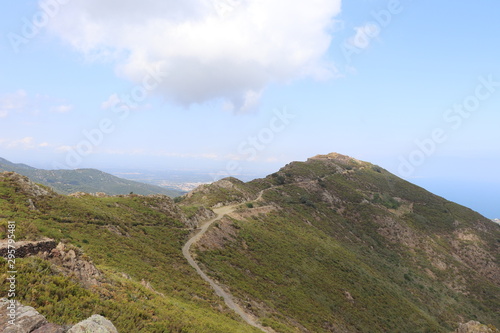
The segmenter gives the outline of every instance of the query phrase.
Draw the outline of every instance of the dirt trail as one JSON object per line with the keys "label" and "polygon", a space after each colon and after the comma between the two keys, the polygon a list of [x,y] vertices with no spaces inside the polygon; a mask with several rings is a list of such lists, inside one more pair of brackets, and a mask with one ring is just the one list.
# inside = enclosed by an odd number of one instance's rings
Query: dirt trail
{"label": "dirt trail", "polygon": [[213,223],[221,219],[224,215],[229,214],[242,204],[237,204],[213,209],[217,216],[205,222],[197,233],[189,239],[182,249],[182,253],[189,263],[205,281],[209,283],[216,293],[219,296],[223,298],[227,306],[239,315],[247,323],[265,332],[271,332],[271,331],[261,326],[252,315],[248,313],[237,304],[235,302],[233,296],[225,291],[213,280],[203,272],[190,253],[191,246],[199,240]]}

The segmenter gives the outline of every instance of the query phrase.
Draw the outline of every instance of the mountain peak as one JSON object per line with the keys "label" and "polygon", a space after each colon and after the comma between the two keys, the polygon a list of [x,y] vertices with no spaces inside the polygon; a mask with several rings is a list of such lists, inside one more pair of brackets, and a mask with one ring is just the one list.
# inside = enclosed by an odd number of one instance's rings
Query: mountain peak
{"label": "mountain peak", "polygon": [[307,160],[332,160],[337,161],[343,163],[350,163],[354,162],[357,163],[361,163],[363,162],[352,157],[334,152],[324,155],[320,154],[310,158]]}

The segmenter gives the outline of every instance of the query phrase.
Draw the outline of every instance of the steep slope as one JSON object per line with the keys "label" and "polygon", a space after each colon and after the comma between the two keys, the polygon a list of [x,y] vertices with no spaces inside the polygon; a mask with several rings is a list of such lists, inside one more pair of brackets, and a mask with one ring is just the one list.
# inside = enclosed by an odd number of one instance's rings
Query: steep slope
{"label": "steep slope", "polygon": [[69,194],[75,192],[83,192],[90,193],[103,192],[109,195],[129,194],[131,192],[142,195],[158,194],[162,194],[174,197],[181,195],[182,192],[148,184],[123,179],[101,171],[94,169],[60,170],[47,170],[37,169],[24,164],[18,164],[12,163],[0,157],[0,171],[8,171],[15,172],[28,177],[38,183],[54,188],[58,193],[65,194]]}
{"label": "steep slope", "polygon": [[[199,189],[185,197],[186,204],[209,203],[215,206],[242,201],[241,209],[217,223],[198,244],[197,256],[204,270],[240,300],[240,305],[252,311],[263,323],[281,332],[451,332],[463,321],[474,320],[499,327],[500,293],[500,272],[499,263],[500,227],[489,220],[468,209],[436,196],[391,174],[377,166],[337,154],[313,157],[306,162],[293,162],[269,177],[244,184],[230,179]],[[254,202],[245,201],[253,196]]]}

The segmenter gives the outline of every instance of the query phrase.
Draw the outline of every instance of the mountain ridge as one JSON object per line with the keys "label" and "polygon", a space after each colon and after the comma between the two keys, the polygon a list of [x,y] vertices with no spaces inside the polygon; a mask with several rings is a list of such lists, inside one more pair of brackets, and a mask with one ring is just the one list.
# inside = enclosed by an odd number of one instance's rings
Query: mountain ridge
{"label": "mountain ridge", "polygon": [[120,195],[134,193],[143,195],[154,194],[162,194],[174,197],[181,195],[182,192],[175,190],[167,189],[157,186],[124,179],[123,179],[96,169],[55,170],[50,170],[38,169],[22,163],[13,163],[3,158],[0,158],[0,171],[12,171],[28,177],[35,182],[54,188],[59,194],[70,194],[76,192],[96,193],[101,192],[111,195]]}
{"label": "mountain ridge", "polygon": [[[272,253],[280,252],[276,244],[284,243],[270,232],[273,224],[278,224],[301,240],[304,223],[318,232],[317,243],[321,244],[321,238],[327,237],[349,252],[344,253],[367,270],[380,269],[372,266],[374,261],[392,267],[387,257],[406,268],[394,266],[392,272],[400,271],[398,286],[392,286],[401,293],[385,299],[398,298],[407,302],[408,309],[414,307],[427,308],[426,301],[437,289],[444,293],[467,293],[469,288],[476,289],[476,283],[489,290],[493,298],[483,302],[492,302],[492,310],[499,306],[498,293],[500,271],[498,265],[498,245],[490,232],[498,238],[499,230],[491,221],[471,210],[446,200],[395,176],[375,165],[338,154],[317,155],[304,162],[292,162],[268,177],[244,184],[232,179],[206,186],[187,195],[185,200],[191,205],[197,202],[215,207],[245,201],[264,188],[265,206],[255,203],[249,207],[242,206],[240,213],[231,215],[222,228],[215,229],[206,236],[212,241],[201,245],[197,252],[200,260],[214,277],[228,286],[238,286],[235,291],[240,293],[240,299],[254,299],[264,291],[254,281],[265,285],[266,279],[249,278],[234,267],[253,267],[252,262],[261,262]],[[430,319],[435,316],[429,307],[421,320],[428,322],[431,331],[443,331],[442,319]],[[352,327],[336,328],[341,331],[360,330],[369,332],[383,330],[373,322],[362,329],[359,321]],[[443,276],[443,270],[463,274],[474,274],[477,282],[470,283],[471,278],[460,280]],[[260,256],[255,252],[242,251],[243,247],[261,247],[255,241],[257,234],[259,240],[268,244],[267,251]],[[281,271],[291,270],[298,262],[284,260],[289,254],[283,253],[274,260],[284,262]],[[357,292],[344,288],[348,304],[365,292],[356,286]],[[381,248],[380,244],[406,254],[403,258],[394,257],[393,253]],[[402,286],[406,284],[419,286],[409,296]],[[300,257],[298,250],[302,245],[288,246],[288,251]],[[246,282],[245,286],[230,277],[236,275]],[[285,294],[293,292],[284,285],[281,292]],[[446,259],[451,253],[461,262]],[[359,278],[366,283],[365,273],[357,273]],[[273,266],[267,266],[267,274],[277,269]],[[326,253],[320,257],[336,260]],[[332,230],[328,223],[336,225],[337,231]],[[368,252],[372,261],[367,261],[364,257]],[[322,247],[315,246],[317,252],[323,252]],[[283,305],[287,312],[293,309],[287,305]],[[251,211],[258,208],[257,216]],[[339,304],[338,299],[328,301]],[[401,321],[399,331],[405,325]],[[261,222],[257,230],[255,223]],[[313,331],[323,329],[316,326]],[[267,216],[260,216],[266,210]],[[488,321],[495,317],[490,314]],[[373,244],[367,248],[366,242]],[[416,331],[414,327],[406,331]],[[237,262],[230,258],[238,258]]]}
{"label": "mountain ridge", "polygon": [[[329,154],[311,158],[304,162],[292,162],[267,177],[244,183],[235,178],[226,178],[209,185],[204,185],[174,201],[166,197],[132,195],[102,198],[90,196],[74,197],[60,196],[14,175],[0,175],[0,234],[3,221],[17,220],[20,238],[48,237],[91,259],[102,273],[103,282],[89,290],[59,273],[43,274],[44,270],[34,268],[50,265],[42,258],[30,257],[18,260],[23,273],[21,284],[31,284],[33,290],[46,290],[43,297],[22,293],[19,298],[56,323],[78,322],[75,313],[85,317],[98,312],[111,320],[120,331],[157,332],[257,332],[255,328],[240,320],[223,302],[183,256],[183,245],[189,252],[199,269],[233,298],[235,304],[255,319],[258,325],[272,332],[439,332],[448,333],[457,329],[461,323],[475,321],[490,325],[491,333],[500,325],[496,312],[500,309],[499,253],[500,227],[472,210],[448,201],[391,174],[378,166],[342,155]],[[197,241],[187,243],[206,221],[211,223]],[[72,301],[72,294],[87,295],[77,303]],[[138,299],[141,308],[134,307]]]}

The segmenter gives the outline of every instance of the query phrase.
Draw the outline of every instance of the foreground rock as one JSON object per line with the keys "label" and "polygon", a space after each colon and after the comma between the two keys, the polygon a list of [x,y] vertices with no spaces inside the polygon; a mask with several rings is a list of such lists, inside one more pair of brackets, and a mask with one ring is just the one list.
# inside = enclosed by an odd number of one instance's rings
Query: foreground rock
{"label": "foreground rock", "polygon": [[108,320],[102,316],[98,315],[92,315],[91,317],[75,325],[70,329],[69,328],[68,333],[85,333],[89,332],[96,333],[118,333],[117,329],[114,326],[111,321]]}
{"label": "foreground rock", "polygon": [[0,301],[0,309],[1,319],[5,318],[7,319],[0,322],[0,332],[9,333],[29,333],[47,324],[47,320],[32,307],[22,305],[17,301],[13,303],[3,297]]}
{"label": "foreground rock", "polygon": [[65,327],[50,323],[47,324],[31,332],[32,333],[64,333],[68,330]]}
{"label": "foreground rock", "polygon": [[93,315],[89,318],[80,322],[73,326],[61,326],[48,322],[44,316],[39,313],[32,307],[23,305],[16,301],[13,303],[3,297],[0,301],[0,318],[3,318],[0,322],[0,332],[5,333],[119,333],[112,322],[100,315]]}
{"label": "foreground rock", "polygon": [[491,328],[476,321],[468,321],[470,322],[460,324],[459,328],[454,332],[452,333],[495,333],[499,332],[496,328]]}

